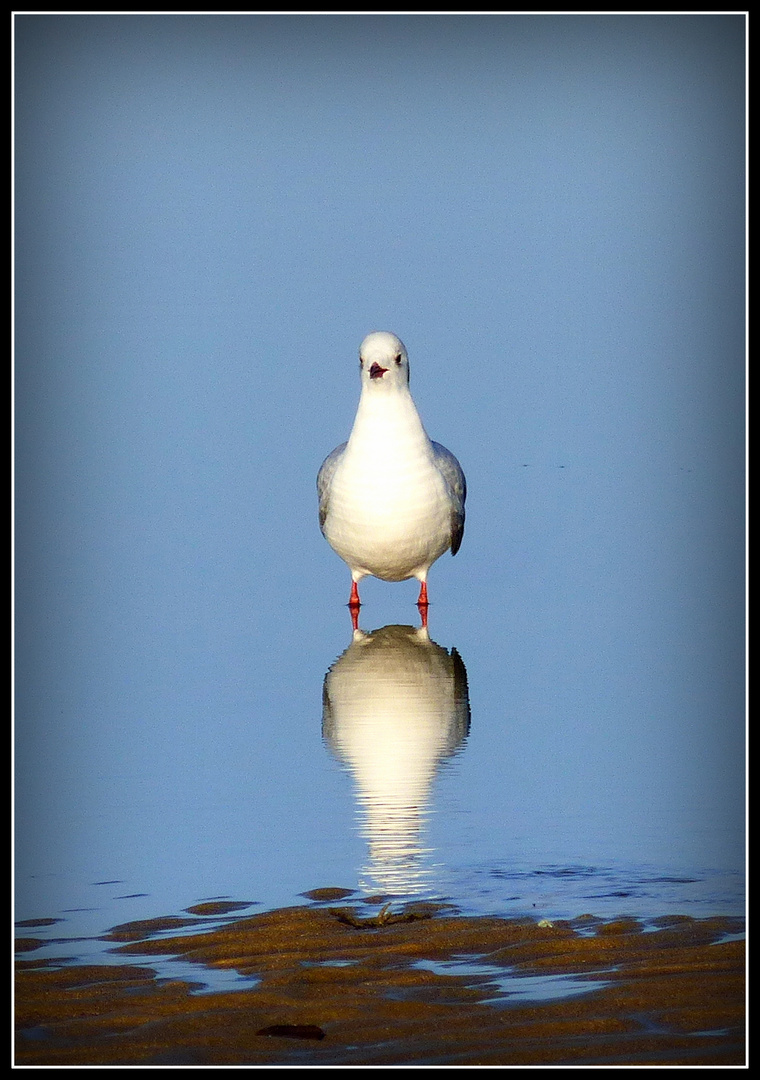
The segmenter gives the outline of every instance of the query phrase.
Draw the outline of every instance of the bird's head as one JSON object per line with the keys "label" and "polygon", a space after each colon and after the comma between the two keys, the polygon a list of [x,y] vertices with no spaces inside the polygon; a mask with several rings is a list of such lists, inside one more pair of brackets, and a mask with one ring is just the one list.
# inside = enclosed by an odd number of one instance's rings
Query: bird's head
{"label": "bird's head", "polygon": [[405,347],[397,336],[389,332],[373,332],[366,337],[360,347],[360,366],[362,383],[377,386],[394,387],[407,386],[409,381],[409,363]]}

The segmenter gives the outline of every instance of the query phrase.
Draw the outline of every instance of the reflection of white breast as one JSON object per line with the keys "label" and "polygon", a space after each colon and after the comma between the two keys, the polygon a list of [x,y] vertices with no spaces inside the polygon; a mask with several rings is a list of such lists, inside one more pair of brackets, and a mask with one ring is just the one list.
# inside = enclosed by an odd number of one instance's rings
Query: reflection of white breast
{"label": "reflection of white breast", "polygon": [[353,773],[371,847],[374,877],[385,885],[410,886],[413,860],[419,853],[419,833],[430,796],[430,789],[438,764],[454,752],[468,733],[469,711],[464,665],[454,649],[451,654],[430,640],[425,630],[402,626],[389,626],[368,635],[358,631],[352,644],[331,668],[324,682],[323,732],[333,751]]}

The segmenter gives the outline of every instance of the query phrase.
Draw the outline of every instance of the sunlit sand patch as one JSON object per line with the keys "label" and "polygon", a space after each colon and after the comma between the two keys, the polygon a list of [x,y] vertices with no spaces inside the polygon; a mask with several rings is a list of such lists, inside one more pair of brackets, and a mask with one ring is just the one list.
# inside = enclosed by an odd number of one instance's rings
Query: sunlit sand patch
{"label": "sunlit sand patch", "polygon": [[[230,908],[215,927],[199,931],[195,923],[171,934],[172,919],[147,920],[138,941],[134,924],[111,931],[115,950],[125,964],[110,966],[34,959],[34,948],[23,951],[17,965],[17,1065],[301,1064],[659,1064],[744,1064],[744,946],[741,920],[672,918],[646,924],[635,919],[558,921],[460,916],[443,904],[348,903],[339,895],[320,892],[312,904],[242,916]],[[169,956],[177,958],[177,978],[158,977],[151,960]]]}

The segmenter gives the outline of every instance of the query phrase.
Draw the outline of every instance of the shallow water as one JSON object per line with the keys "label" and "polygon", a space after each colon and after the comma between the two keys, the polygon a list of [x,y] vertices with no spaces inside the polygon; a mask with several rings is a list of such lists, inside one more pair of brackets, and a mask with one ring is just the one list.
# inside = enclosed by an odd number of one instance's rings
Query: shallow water
{"label": "shallow water", "polygon": [[510,998],[522,1002],[559,1000],[598,990],[608,984],[606,979],[592,977],[603,975],[605,972],[588,972],[581,978],[569,975],[527,975],[507,971],[494,965],[472,963],[467,957],[459,961],[451,961],[443,963],[421,962],[423,968],[441,974],[461,975],[478,979],[481,986],[493,984],[494,998],[485,998],[484,1003],[503,1005],[510,1003]]}
{"label": "shallow water", "polygon": [[[700,917],[744,912],[740,815],[732,822],[691,820],[683,811],[684,786],[652,785],[659,757],[633,747],[626,725],[592,731],[580,724],[572,734],[562,708],[540,726],[506,716],[502,703],[515,695],[515,683],[463,658],[476,648],[444,648],[419,626],[397,625],[352,634],[344,612],[347,646],[312,685],[311,702],[304,708],[305,676],[277,698],[271,683],[279,678],[276,663],[256,662],[257,688],[278,723],[253,721],[246,709],[250,687],[241,687],[241,701],[228,703],[225,717],[201,719],[203,693],[176,713],[165,707],[147,733],[140,710],[125,715],[98,759],[82,757],[76,777],[53,765],[32,823],[21,818],[17,920],[54,919],[52,925],[18,931],[51,941],[37,956],[70,956],[89,961],[109,947],[96,939],[112,926],[137,919],[176,914],[198,902],[224,898],[251,903],[251,911],[303,901],[302,893],[316,886],[341,886],[368,897],[443,899],[467,914],[529,915],[542,919],[630,915],[646,920],[673,913]],[[614,788],[605,774],[617,757],[619,784]],[[309,659],[330,647],[311,641]]]}

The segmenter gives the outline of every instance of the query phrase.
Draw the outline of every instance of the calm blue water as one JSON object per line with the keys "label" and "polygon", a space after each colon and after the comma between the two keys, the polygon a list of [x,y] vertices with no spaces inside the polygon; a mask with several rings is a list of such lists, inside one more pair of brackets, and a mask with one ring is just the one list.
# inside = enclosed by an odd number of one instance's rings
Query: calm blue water
{"label": "calm blue water", "polygon": [[[555,606],[513,568],[520,554],[494,568],[480,619],[474,610],[465,560],[449,560],[432,573],[430,633],[419,630],[413,584],[365,583],[362,619],[393,610],[415,621],[353,635],[344,601],[348,576],[337,565],[290,603],[272,599],[265,618],[254,580],[231,612],[215,603],[168,630],[143,611],[125,612],[115,640],[79,637],[76,660],[87,695],[76,702],[61,697],[39,728],[34,752],[18,720],[17,918],[61,918],[42,934],[52,938],[93,936],[120,922],[179,912],[200,900],[223,897],[253,902],[253,910],[299,902],[304,891],[333,884],[369,895],[445,898],[463,911],[570,918],[581,915],[739,914],[743,909],[742,725],[738,691],[733,739],[714,717],[691,660],[659,658],[632,610],[612,610],[604,594],[622,583],[600,582],[598,593]],[[579,565],[564,563],[562,557],[545,568],[564,594]],[[648,603],[668,606],[657,594]]]}
{"label": "calm blue water", "polygon": [[[463,911],[546,916],[741,913],[744,904],[744,19],[735,16],[390,18],[213,16],[17,16],[16,27],[16,919],[60,919],[40,935],[90,939],[120,922],[178,913],[201,900],[223,896],[262,908],[291,904],[317,886],[446,899]],[[347,607],[349,574],[318,533],[315,479],[322,457],[348,436],[358,396],[357,346],[375,328],[397,332],[409,349],[412,391],[429,433],[459,456],[469,480],[468,518],[461,552],[431,570],[430,642],[407,628],[418,625],[414,584],[364,583],[360,639],[353,641]],[[392,79],[366,78],[381,55],[398,61]],[[65,956],[102,948],[85,942],[50,946]]]}

